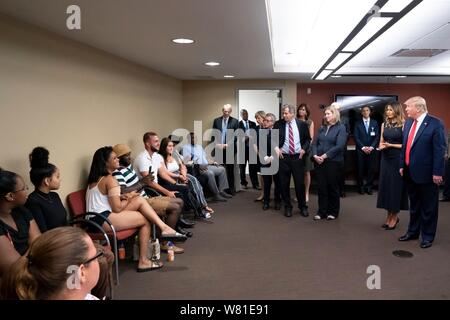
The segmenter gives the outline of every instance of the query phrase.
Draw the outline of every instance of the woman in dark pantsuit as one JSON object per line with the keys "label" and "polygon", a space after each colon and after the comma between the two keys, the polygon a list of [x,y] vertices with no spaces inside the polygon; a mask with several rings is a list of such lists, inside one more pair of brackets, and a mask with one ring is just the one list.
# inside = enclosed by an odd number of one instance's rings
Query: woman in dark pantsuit
{"label": "woman in dark pantsuit", "polygon": [[408,210],[408,204],[407,191],[404,185],[403,179],[400,175],[399,171],[400,167],[400,156],[402,145],[403,134],[402,133],[405,120],[402,107],[399,103],[396,102],[385,106],[385,122],[382,124],[379,148],[381,152],[381,159],[379,181],[379,189],[377,201],[377,208],[386,209],[387,213],[386,222],[381,226],[387,230],[393,230],[399,222],[397,215],[400,210]]}
{"label": "woman in dark pantsuit", "polygon": [[347,133],[344,125],[340,124],[340,114],[338,109],[334,106],[330,106],[325,109],[325,124],[320,128],[316,137],[313,142],[312,149],[312,157],[316,164],[315,168],[318,181],[318,199],[319,205],[318,213],[314,216],[314,220],[320,220],[325,218],[328,220],[334,220],[339,216],[340,204],[340,197],[339,174],[337,174],[342,167],[342,163],[344,160],[344,150],[347,139]]}

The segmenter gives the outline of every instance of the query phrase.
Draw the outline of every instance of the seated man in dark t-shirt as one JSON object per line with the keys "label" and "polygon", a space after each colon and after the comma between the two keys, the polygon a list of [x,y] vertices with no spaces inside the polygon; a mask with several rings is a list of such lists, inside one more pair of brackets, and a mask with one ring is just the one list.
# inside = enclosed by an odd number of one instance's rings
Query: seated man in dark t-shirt
{"label": "seated man in dark t-shirt", "polygon": [[0,169],[0,261],[0,275],[7,271],[12,264],[17,261],[20,256],[25,254],[32,241],[40,235],[39,229],[30,212],[23,206],[27,198],[27,187],[21,177],[15,173]]}

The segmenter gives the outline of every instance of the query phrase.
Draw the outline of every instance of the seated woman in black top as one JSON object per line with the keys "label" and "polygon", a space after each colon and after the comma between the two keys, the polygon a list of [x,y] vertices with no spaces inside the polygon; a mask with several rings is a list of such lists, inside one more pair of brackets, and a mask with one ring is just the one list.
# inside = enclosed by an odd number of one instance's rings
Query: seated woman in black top
{"label": "seated woman in black top", "polygon": [[42,147],[35,147],[29,157],[31,169],[30,172],[30,179],[36,189],[29,195],[25,206],[31,211],[36,222],[41,232],[45,232],[54,228],[67,225],[67,214],[59,196],[56,192],[50,192],[53,190],[58,190],[60,186],[60,170],[54,165],[49,162],[49,151]]}
{"label": "seated woman in black top", "polygon": [[37,238],[40,234],[39,229],[30,212],[23,206],[27,199],[27,187],[23,179],[15,173],[0,169],[0,261],[0,276],[8,270],[12,264],[25,254],[33,240]]}
{"label": "seated woman in black top", "polygon": [[[49,162],[49,151],[42,147],[35,147],[29,157],[31,169],[30,172],[30,179],[36,189],[29,195],[25,205],[31,212],[41,232],[43,233],[55,228],[67,225],[67,212],[63,205],[58,193],[51,191],[60,189],[60,170],[54,165]],[[114,256],[110,250],[105,250],[103,256],[99,258],[100,268],[100,277],[98,282],[93,290],[93,294],[101,298],[108,294],[111,283],[111,273]],[[101,245],[95,244],[97,249],[101,250]]]}

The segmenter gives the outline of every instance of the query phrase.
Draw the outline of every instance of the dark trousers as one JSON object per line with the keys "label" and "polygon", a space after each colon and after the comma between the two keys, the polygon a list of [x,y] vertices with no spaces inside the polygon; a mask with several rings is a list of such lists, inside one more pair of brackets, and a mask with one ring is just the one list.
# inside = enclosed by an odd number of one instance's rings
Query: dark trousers
{"label": "dark trousers", "polygon": [[284,159],[280,159],[279,168],[279,175],[281,194],[285,207],[292,208],[290,193],[290,180],[292,175],[294,179],[295,190],[298,201],[298,205],[299,209],[307,208],[306,203],[305,197],[304,174],[304,159],[299,159],[299,154],[290,155],[286,154],[283,154]]}
{"label": "dark trousers", "polygon": [[411,235],[417,235],[421,234],[422,238],[422,241],[433,241],[435,237],[438,219],[439,190],[437,185],[433,183],[418,184],[413,181],[410,176],[407,167],[404,171],[404,176],[406,181],[410,203],[410,220],[407,233]]}
{"label": "dark trousers", "polygon": [[281,201],[281,194],[280,189],[279,174],[274,174],[276,175],[262,175],[264,183],[263,194],[264,194],[263,203],[265,204],[269,204],[270,202],[270,195],[272,183],[273,180],[274,184],[274,199],[275,203],[280,203]]}
{"label": "dark trousers", "polygon": [[227,163],[226,162],[226,152],[224,152],[223,160],[222,164],[223,163],[226,170],[228,184],[229,186],[229,192],[234,193],[235,193],[235,189],[234,170],[234,163],[229,164]]}
{"label": "dark trousers", "polygon": [[[366,154],[359,150],[358,149],[357,153],[358,179],[357,177],[358,187],[363,188],[372,189],[375,176],[376,164],[376,152],[374,149],[370,154]],[[364,178],[366,178],[366,182],[364,185]]]}
{"label": "dark trousers", "polygon": [[339,216],[340,206],[340,171],[342,166],[342,162],[331,161],[325,160],[322,164],[315,167],[315,171],[318,182],[318,215],[325,219],[327,215],[332,215],[337,218]]}
{"label": "dark trousers", "polygon": [[252,185],[255,189],[259,184],[258,181],[257,172],[258,168],[257,164],[250,164],[249,161],[249,147],[245,145],[245,163],[239,165],[240,173],[240,181],[241,185],[246,186],[247,186],[248,182],[247,182],[245,170],[247,162],[248,164],[249,162],[249,174]]}
{"label": "dark trousers", "polygon": [[450,160],[448,159],[447,158],[445,169],[445,175],[444,179],[445,183],[444,184],[443,197],[447,199],[450,199]]}

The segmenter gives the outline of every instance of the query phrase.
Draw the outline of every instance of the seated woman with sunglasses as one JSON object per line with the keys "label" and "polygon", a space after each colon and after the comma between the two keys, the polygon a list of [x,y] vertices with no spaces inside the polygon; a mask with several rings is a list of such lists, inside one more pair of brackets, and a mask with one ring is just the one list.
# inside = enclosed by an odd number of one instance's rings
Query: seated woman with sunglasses
{"label": "seated woman with sunglasses", "polygon": [[40,235],[39,229],[30,212],[23,206],[27,199],[27,192],[28,188],[25,184],[24,180],[20,176],[13,172],[0,169],[0,261],[0,277],[6,273],[12,264],[25,254],[28,249],[30,244]]}
{"label": "seated woman with sunglasses", "polygon": [[[161,231],[161,241],[176,241],[181,242],[185,241],[187,237],[175,231],[161,220],[157,214],[143,197],[136,191],[121,195],[121,190],[117,181],[112,175],[113,171],[119,168],[119,160],[112,147],[109,146],[98,149],[94,154],[88,179],[88,186],[86,194],[86,207],[87,212],[95,212],[110,220],[117,231],[132,228],[139,228],[139,259],[137,272],[145,272],[163,267],[161,262],[148,260],[147,251],[151,228],[150,227],[150,222],[154,223]],[[102,219],[93,215],[87,218],[103,226],[104,230],[110,230],[109,225]]]}
{"label": "seated woman with sunglasses", "polygon": [[21,257],[13,265],[3,281],[1,293],[3,299],[38,300],[98,300],[96,296],[91,295],[91,291],[98,281],[100,271],[98,258],[103,255],[103,251],[97,250],[89,236],[82,229],[74,227],[58,227],[43,234],[32,243],[27,254]]}

